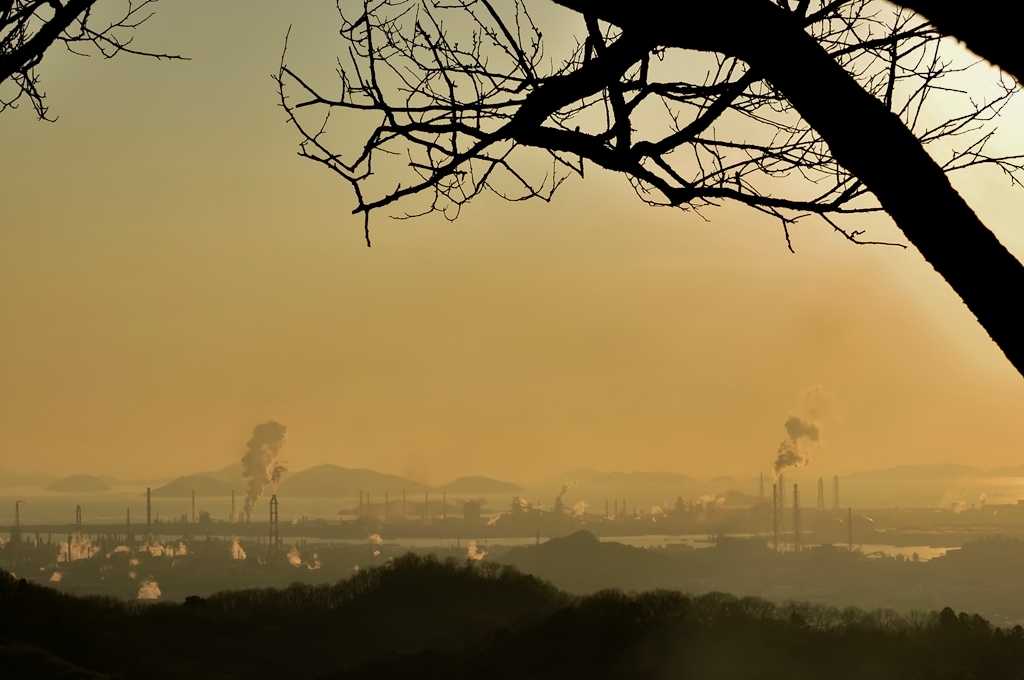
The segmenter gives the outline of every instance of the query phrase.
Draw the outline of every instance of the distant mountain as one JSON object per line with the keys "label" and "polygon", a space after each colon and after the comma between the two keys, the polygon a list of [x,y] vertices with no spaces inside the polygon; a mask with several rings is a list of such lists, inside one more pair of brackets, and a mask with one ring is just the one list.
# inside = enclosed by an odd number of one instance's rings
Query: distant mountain
{"label": "distant mountain", "polygon": [[723,475],[721,476],[717,476],[709,480],[709,483],[719,486],[728,485],[735,485],[739,481],[735,478],[730,476]]}
{"label": "distant mountain", "polygon": [[323,464],[286,476],[279,489],[280,496],[330,498],[351,498],[357,496],[360,490],[380,496],[387,491],[391,493],[393,498],[398,498],[403,490],[413,493],[420,493],[434,490],[427,485],[395,475],[384,474],[368,469],[350,469],[331,464]]}
{"label": "distant mountain", "polygon": [[243,468],[241,463],[239,462],[214,470],[195,473],[193,476],[199,476],[218,480],[231,483],[235,483],[243,479]]}
{"label": "distant mountain", "polygon": [[436,487],[434,491],[441,491],[449,493],[472,494],[514,494],[523,492],[522,488],[515,484],[481,476],[468,476],[459,478],[445,485]]}
{"label": "distant mountain", "polygon": [[197,497],[207,498],[212,497],[229,497],[233,488],[241,495],[244,495],[244,486],[240,483],[235,484],[205,476],[197,475],[190,475],[181,477],[151,491],[152,496],[159,497],[190,497],[194,490]]}
{"label": "distant mountain", "polygon": [[1024,465],[1017,465],[1019,466],[995,468],[987,471],[985,475],[997,477],[1013,477],[1024,476]]}
{"label": "distant mountain", "polygon": [[599,477],[606,476],[606,472],[587,467],[582,467],[559,474],[541,481],[551,484],[560,485],[573,481],[581,484]]}
{"label": "distant mountain", "polygon": [[668,472],[618,472],[612,472],[586,481],[588,485],[614,486],[618,487],[628,485],[671,484],[677,484],[694,483],[696,480],[684,474]]}
{"label": "distant mountain", "polygon": [[954,464],[932,464],[930,465],[904,465],[878,470],[854,473],[846,476],[846,479],[878,482],[883,481],[916,481],[950,479],[985,476],[986,474],[980,469],[970,466]]}
{"label": "distant mountain", "polygon": [[110,491],[113,487],[98,477],[91,475],[74,475],[57,480],[45,488],[46,491],[64,492],[87,493]]}
{"label": "distant mountain", "polygon": [[27,487],[40,488],[55,482],[58,478],[55,476],[42,473],[21,473],[5,468],[0,468],[0,487]]}

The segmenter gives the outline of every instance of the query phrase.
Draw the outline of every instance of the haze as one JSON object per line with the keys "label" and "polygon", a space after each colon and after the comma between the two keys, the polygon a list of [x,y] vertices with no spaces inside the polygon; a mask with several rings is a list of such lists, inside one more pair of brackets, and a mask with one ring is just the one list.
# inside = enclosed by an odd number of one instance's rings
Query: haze
{"label": "haze", "polygon": [[[174,475],[236,463],[254,424],[273,418],[288,424],[288,456],[297,470],[325,462],[395,473],[432,484],[470,473],[527,481],[585,465],[607,470],[669,470],[701,477],[766,472],[802,394],[817,385],[830,397],[812,474],[842,473],[901,464],[955,462],[986,468],[1019,464],[1024,423],[1024,383],[949,288],[913,250],[853,246],[810,219],[793,231],[796,254],[788,253],[779,225],[748,210],[720,209],[698,215],[644,208],[621,178],[598,175],[570,183],[552,205],[478,201],[454,225],[437,218],[376,224],[373,249],[365,249],[346,186],[293,154],[296,140],[275,104],[274,73],[289,23],[298,61],[329,77],[336,18],[331,4],[250,2],[165,3],[137,40],[191,57],[182,64],[119,57],[111,62],[49,54],[41,70],[57,124],[38,123],[28,110],[8,115],[0,129],[4,202],[0,246],[0,460],[5,467],[63,475],[82,472],[135,476]],[[969,202],[1020,258],[1024,248],[1019,222],[1024,197],[999,177],[981,172],[957,179]],[[1006,113],[1004,144],[1020,143],[1021,110]],[[870,222],[875,237],[899,238],[886,217]]]}

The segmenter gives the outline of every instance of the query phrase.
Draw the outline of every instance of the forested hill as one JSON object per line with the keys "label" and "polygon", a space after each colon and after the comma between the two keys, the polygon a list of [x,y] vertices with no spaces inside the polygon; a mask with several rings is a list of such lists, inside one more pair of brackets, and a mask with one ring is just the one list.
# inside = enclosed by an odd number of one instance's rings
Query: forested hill
{"label": "forested hill", "polygon": [[511,567],[423,558],[410,554],[332,585],[228,591],[178,604],[151,604],[65,595],[0,572],[0,677],[7,678],[380,678],[384,677],[463,678],[787,678],[867,678],[1024,680],[1024,629],[995,629],[981,617],[951,611],[901,615],[891,611],[868,612],[797,603],[777,605],[758,598],[741,598],[715,593],[694,597],[664,590],[631,595],[611,590],[577,599]]}

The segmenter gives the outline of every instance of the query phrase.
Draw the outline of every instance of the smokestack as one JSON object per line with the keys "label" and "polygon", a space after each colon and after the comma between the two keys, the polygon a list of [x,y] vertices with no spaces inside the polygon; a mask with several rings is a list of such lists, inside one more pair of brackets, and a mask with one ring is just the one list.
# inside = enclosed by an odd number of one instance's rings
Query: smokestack
{"label": "smokestack", "polygon": [[772,490],[773,494],[772,498],[773,518],[774,548],[778,553],[779,545],[778,507],[778,484],[773,484]]}
{"label": "smokestack", "polygon": [[132,542],[133,540],[131,525],[130,512],[130,508],[126,508],[126,542]]}
{"label": "smokestack", "polygon": [[76,505],[76,532],[80,538],[81,537],[82,531],[82,511],[80,505]]}
{"label": "smokestack", "polygon": [[280,544],[279,527],[278,502],[275,493],[270,500],[270,516],[269,539],[269,546],[268,555],[272,556],[276,554]]}
{"label": "smokestack", "polygon": [[617,521],[619,517],[618,504],[618,499],[615,499],[614,504],[615,502],[615,513],[614,517]]}
{"label": "smokestack", "polygon": [[852,506],[848,510],[848,520],[847,524],[848,528],[848,550],[852,555]]}
{"label": "smokestack", "polygon": [[801,538],[800,515],[799,498],[798,485],[794,483],[793,496],[793,524],[794,550],[798,552],[801,548],[800,544]]}
{"label": "smokestack", "polygon": [[819,477],[818,486],[817,511],[824,511],[825,507],[824,490],[823,479]]}
{"label": "smokestack", "polygon": [[196,523],[196,516],[195,497],[195,493],[194,488],[191,492],[191,523]]}
{"label": "smokestack", "polygon": [[839,479],[838,474],[834,476],[833,502],[833,506],[834,510],[838,511],[840,507],[839,492]]}
{"label": "smokestack", "polygon": [[779,497],[779,504],[780,510],[784,510],[786,508],[785,501],[785,488],[786,490],[784,474],[780,473],[778,477]]}
{"label": "smokestack", "polygon": [[231,494],[231,504],[230,519],[230,523],[235,523],[235,491],[236,490],[232,489]]}
{"label": "smokestack", "polygon": [[150,541],[152,537],[151,526],[151,489],[147,486],[146,499],[147,497],[146,510],[146,527],[147,541]]}
{"label": "smokestack", "polygon": [[764,484],[763,471],[759,475],[759,503],[763,505],[764,499]]}
{"label": "smokestack", "polygon": [[606,508],[605,517],[608,517],[609,515],[609,506],[607,498],[606,501]]}

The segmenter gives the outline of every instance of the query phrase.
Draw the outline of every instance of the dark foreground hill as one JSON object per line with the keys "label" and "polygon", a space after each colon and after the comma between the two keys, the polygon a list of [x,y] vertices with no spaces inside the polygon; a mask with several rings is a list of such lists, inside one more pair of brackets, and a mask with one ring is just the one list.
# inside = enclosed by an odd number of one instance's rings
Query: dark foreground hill
{"label": "dark foreground hill", "polygon": [[888,609],[869,612],[798,603],[774,604],[759,598],[738,598],[716,592],[696,597],[666,590],[636,594],[608,591],[575,598],[513,568],[472,562],[440,561],[410,554],[332,585],[229,591],[179,604],[152,604],[64,595],[0,572],[0,678],[331,678],[338,680],[393,678],[625,678],[646,680],[725,678],[967,680],[1024,680],[1024,629],[999,630],[980,617],[951,611],[900,615]]}

